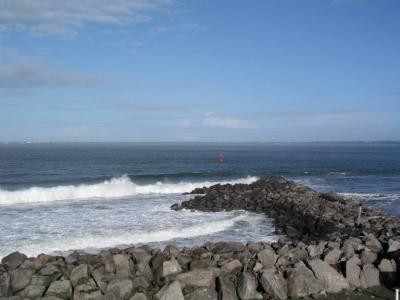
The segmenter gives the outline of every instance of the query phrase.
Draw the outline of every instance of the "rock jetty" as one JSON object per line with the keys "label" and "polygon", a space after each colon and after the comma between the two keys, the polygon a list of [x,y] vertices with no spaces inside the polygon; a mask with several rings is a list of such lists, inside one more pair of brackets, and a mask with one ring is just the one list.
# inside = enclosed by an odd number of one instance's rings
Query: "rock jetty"
{"label": "rock jetty", "polygon": [[173,209],[193,209],[208,211],[243,209],[266,214],[274,218],[278,231],[285,237],[273,243],[209,243],[196,247],[179,249],[170,244],[163,250],[146,245],[124,249],[107,249],[96,255],[75,252],[65,257],[42,254],[30,259],[17,251],[3,258],[0,265],[0,299],[46,299],[50,300],[69,299],[184,300],[222,299],[227,300],[317,298],[330,293],[375,287],[380,285],[399,286],[400,246],[400,224],[398,220],[335,194],[324,194],[280,177],[265,177],[251,184],[219,185],[194,191],[202,194],[180,204],[173,205]]}

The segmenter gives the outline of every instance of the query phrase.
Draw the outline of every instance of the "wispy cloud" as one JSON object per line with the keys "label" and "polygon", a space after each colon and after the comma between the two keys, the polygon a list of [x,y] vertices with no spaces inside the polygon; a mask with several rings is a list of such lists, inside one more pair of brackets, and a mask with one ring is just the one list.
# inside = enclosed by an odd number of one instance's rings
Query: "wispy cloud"
{"label": "wispy cloud", "polygon": [[0,3],[0,27],[3,31],[7,30],[28,31],[36,34],[57,35],[73,35],[77,34],[79,28],[88,24],[102,24],[123,25],[148,21],[152,19],[152,14],[165,9],[172,4],[172,0],[66,0],[2,0]]}
{"label": "wispy cloud", "polygon": [[76,71],[63,70],[55,69],[43,64],[33,62],[25,57],[19,55],[11,50],[0,48],[0,89],[17,89],[26,88],[49,87],[79,87],[88,88],[112,84],[115,80],[106,76],[92,74],[88,74]]}
{"label": "wispy cloud", "polygon": [[185,31],[203,31],[208,30],[208,27],[206,26],[201,25],[197,23],[187,23],[189,24],[184,24],[169,26],[161,26],[157,28],[156,29],[157,32],[164,33],[168,32]]}
{"label": "wispy cloud", "polygon": [[201,121],[201,125],[207,127],[233,128],[240,129],[254,129],[258,126],[257,125],[254,121],[243,119],[226,116],[217,116],[213,114],[209,113],[207,113],[203,119]]}

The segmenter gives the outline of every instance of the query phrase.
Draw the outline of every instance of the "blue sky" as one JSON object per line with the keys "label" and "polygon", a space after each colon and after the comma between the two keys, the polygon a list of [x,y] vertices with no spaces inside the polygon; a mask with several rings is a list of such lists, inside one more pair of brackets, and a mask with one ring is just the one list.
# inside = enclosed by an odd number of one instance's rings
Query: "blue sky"
{"label": "blue sky", "polygon": [[250,1],[138,0],[0,0],[0,141],[271,141],[307,141],[400,140],[400,0],[254,0]]}

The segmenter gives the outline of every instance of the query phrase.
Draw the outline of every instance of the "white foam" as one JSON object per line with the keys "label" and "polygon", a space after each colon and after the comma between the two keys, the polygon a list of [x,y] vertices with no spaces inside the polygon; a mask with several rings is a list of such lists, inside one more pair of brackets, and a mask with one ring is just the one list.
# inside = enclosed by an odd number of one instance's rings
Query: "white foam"
{"label": "white foam", "polygon": [[154,184],[140,185],[131,181],[128,176],[116,177],[98,184],[89,184],[73,185],[50,187],[33,187],[21,190],[11,191],[0,189],[0,205],[6,205],[23,203],[42,202],[47,202],[63,200],[75,200],[95,198],[109,198],[124,197],[136,195],[153,194],[177,194],[187,192],[199,187],[210,186],[219,183],[223,184],[230,183],[250,183],[256,181],[257,177],[248,177],[230,181],[218,182],[211,181],[197,182],[190,182],[168,183],[158,182]]}
{"label": "white foam", "polygon": [[352,198],[360,200],[400,200],[400,195],[396,194],[387,194],[369,193],[339,193],[345,197]]}
{"label": "white foam", "polygon": [[162,242],[178,238],[190,238],[217,233],[226,230],[231,227],[237,222],[242,221],[252,222],[257,221],[265,216],[261,215],[252,216],[250,215],[242,215],[227,219],[214,221],[183,228],[172,228],[163,230],[135,233],[137,232],[129,232],[98,235],[93,235],[76,238],[58,239],[47,242],[36,244],[30,244],[24,247],[21,247],[17,250],[29,256],[36,256],[41,253],[62,253],[71,250],[86,250],[89,252],[95,253],[102,249],[106,248],[154,242]]}

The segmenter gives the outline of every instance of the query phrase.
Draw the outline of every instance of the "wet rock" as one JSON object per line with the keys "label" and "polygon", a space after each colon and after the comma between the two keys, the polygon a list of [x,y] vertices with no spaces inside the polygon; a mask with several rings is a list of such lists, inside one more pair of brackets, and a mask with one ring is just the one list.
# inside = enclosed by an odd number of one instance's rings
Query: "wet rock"
{"label": "wet rock", "polygon": [[1,264],[6,265],[9,270],[15,269],[21,265],[27,258],[27,256],[26,255],[19,252],[14,252],[10,254],[1,259]]}
{"label": "wet rock", "polygon": [[317,279],[322,282],[327,292],[334,293],[340,292],[341,290],[349,288],[349,284],[347,280],[333,268],[325,262],[319,259],[314,259],[307,261]]}
{"label": "wet rock", "polygon": [[11,288],[14,293],[19,291],[23,289],[28,286],[31,280],[34,273],[34,269],[24,269],[21,268],[17,269],[9,271],[10,277]]}
{"label": "wet rock", "polygon": [[268,248],[266,248],[258,253],[257,256],[258,260],[262,263],[265,268],[274,266],[278,258],[278,257],[275,252],[272,248],[266,247]]}
{"label": "wet rock", "polygon": [[257,291],[257,283],[256,279],[254,275],[248,272],[242,272],[239,276],[238,283],[238,287],[237,291],[240,299],[243,300],[258,299],[262,298],[262,294],[261,296]]}
{"label": "wet rock", "polygon": [[200,269],[196,269],[189,272],[183,273],[177,275],[176,278],[183,286],[202,287],[209,287],[214,285],[215,281],[215,276],[213,271],[209,270]]}
{"label": "wet rock", "polygon": [[177,260],[173,258],[173,259],[166,261],[165,260],[162,264],[161,277],[166,277],[168,276],[177,274],[181,272],[182,270],[181,266],[180,265]]}
{"label": "wet rock", "polygon": [[84,264],[81,264],[72,269],[70,276],[70,280],[73,287],[84,283],[88,281],[89,277],[89,270],[88,265]]}
{"label": "wet rock", "polygon": [[288,289],[287,287],[287,283],[282,274],[272,267],[273,268],[264,269],[260,278],[260,282],[265,292],[271,296],[275,299],[283,300],[287,299],[288,295],[287,294]]}
{"label": "wet rock", "polygon": [[46,292],[46,296],[52,296],[57,297],[63,299],[70,299],[72,296],[72,286],[69,280],[60,280],[58,281],[53,281]]}
{"label": "wet rock", "polygon": [[379,270],[374,267],[373,265],[370,264],[364,265],[360,276],[361,286],[364,288],[368,288],[381,285],[380,284],[379,274]]}
{"label": "wet rock", "polygon": [[235,286],[231,281],[224,277],[218,277],[217,280],[217,286],[219,295],[219,299],[224,300],[238,300],[238,299]]}
{"label": "wet rock", "polygon": [[132,293],[133,289],[133,283],[131,279],[125,278],[116,278],[118,279],[113,279],[108,285],[105,294],[106,299],[109,300],[125,300],[129,299]]}
{"label": "wet rock", "polygon": [[160,300],[184,300],[184,299],[180,283],[177,281],[173,281],[173,282],[166,285],[157,293],[156,298]]}
{"label": "wet rock", "polygon": [[221,269],[222,273],[227,274],[234,273],[238,273],[242,268],[243,267],[242,263],[238,260],[233,260],[224,264]]}
{"label": "wet rock", "polygon": [[304,263],[299,262],[295,265],[294,269],[289,272],[288,281],[288,294],[290,297],[297,298],[304,297],[315,294],[321,292],[324,288],[323,284],[318,280],[315,277],[312,271],[305,266]]}
{"label": "wet rock", "polygon": [[354,255],[352,258],[346,261],[346,278],[348,281],[351,287],[357,288],[361,286],[360,276],[361,272],[361,267],[360,269],[361,262],[357,255]]}

